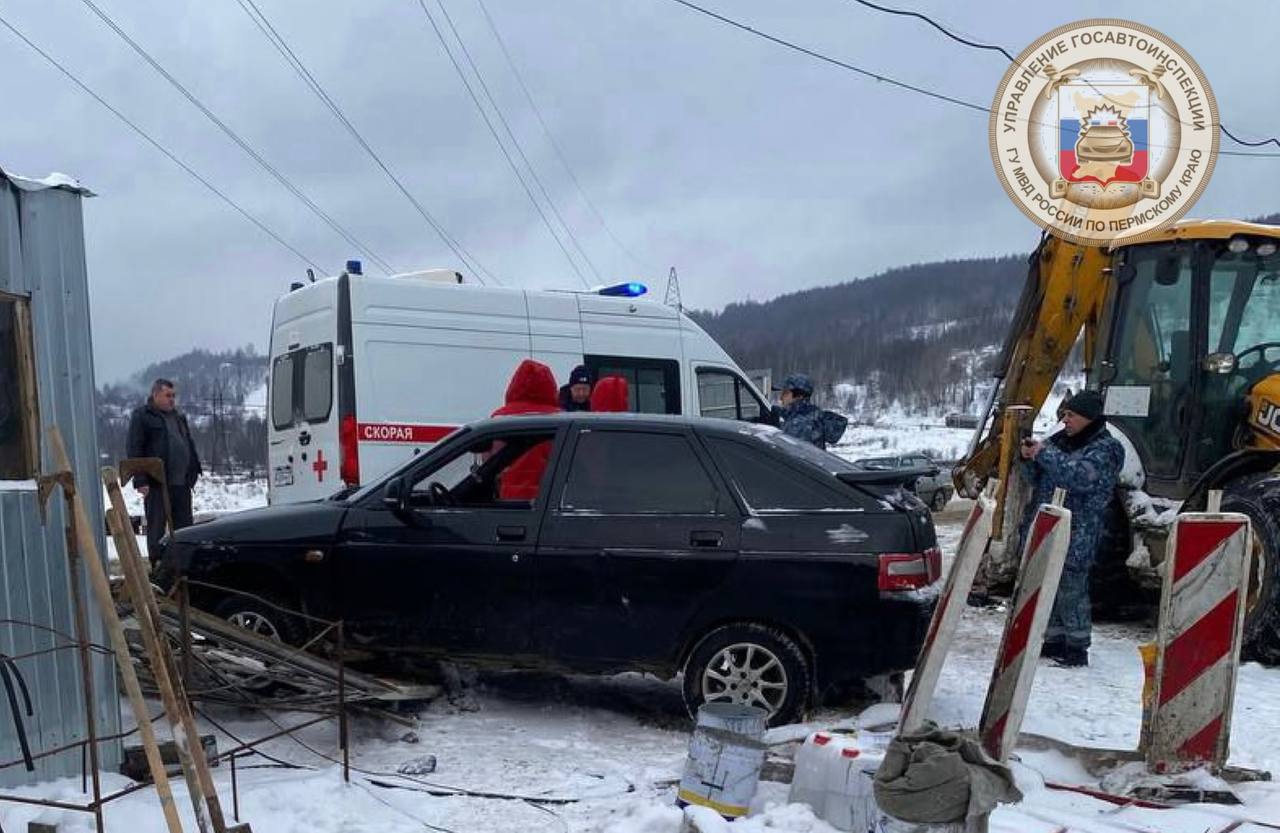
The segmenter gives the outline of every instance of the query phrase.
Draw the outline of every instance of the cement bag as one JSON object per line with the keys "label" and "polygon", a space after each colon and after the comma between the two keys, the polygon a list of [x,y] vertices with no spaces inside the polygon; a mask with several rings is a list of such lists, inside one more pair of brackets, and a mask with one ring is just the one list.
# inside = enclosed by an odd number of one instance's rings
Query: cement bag
{"label": "cement bag", "polygon": [[874,779],[875,800],[883,813],[903,821],[928,824],[957,823],[986,816],[1000,803],[1018,802],[1022,799],[1009,768],[988,756],[977,741],[958,733],[941,730],[929,722],[919,733],[900,736],[891,741]]}

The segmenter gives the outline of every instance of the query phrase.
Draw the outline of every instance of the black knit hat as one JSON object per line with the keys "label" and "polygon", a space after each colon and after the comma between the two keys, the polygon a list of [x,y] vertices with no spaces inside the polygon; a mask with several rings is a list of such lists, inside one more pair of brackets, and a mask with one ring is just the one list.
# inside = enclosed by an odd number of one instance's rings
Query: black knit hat
{"label": "black knit hat", "polygon": [[1090,420],[1094,420],[1103,415],[1103,398],[1099,392],[1092,390],[1083,390],[1063,402],[1062,407]]}
{"label": "black knit hat", "polygon": [[568,384],[571,386],[577,384],[583,384],[592,385],[592,380],[590,370],[584,365],[579,365],[573,369],[570,374]]}

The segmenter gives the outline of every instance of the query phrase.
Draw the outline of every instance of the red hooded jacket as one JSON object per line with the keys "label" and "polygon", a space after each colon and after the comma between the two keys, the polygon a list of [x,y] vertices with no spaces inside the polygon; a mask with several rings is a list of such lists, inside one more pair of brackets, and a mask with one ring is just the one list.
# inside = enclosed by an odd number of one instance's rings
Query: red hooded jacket
{"label": "red hooded jacket", "polygon": [[593,388],[590,400],[590,411],[595,412],[627,412],[629,408],[629,387],[626,379],[620,376],[607,376],[599,380]]}
{"label": "red hooded jacket", "polygon": [[[528,414],[543,414],[559,412],[558,389],[551,369],[547,365],[526,358],[516,369],[506,390],[505,404],[493,412],[492,416]],[[499,499],[531,501],[537,499],[541,478],[548,464],[552,445],[549,440],[539,443],[519,457],[499,476]]]}

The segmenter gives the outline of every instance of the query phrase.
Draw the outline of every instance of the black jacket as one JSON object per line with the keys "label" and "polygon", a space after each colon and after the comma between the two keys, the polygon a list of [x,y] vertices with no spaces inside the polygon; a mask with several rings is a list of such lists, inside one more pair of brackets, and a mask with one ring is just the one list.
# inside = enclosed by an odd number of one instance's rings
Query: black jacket
{"label": "black jacket", "polygon": [[[156,457],[168,461],[168,433],[163,412],[149,403],[134,410],[131,416],[127,440],[127,456],[131,458],[142,457]],[[193,487],[202,472],[202,467],[185,415],[175,411],[179,424],[180,433],[185,437],[189,448],[189,463],[185,483],[167,485]],[[152,478],[141,474],[134,477],[134,487],[157,485]]]}
{"label": "black jacket", "polygon": [[566,384],[561,386],[558,393],[560,409],[567,412],[589,412],[591,409],[589,400],[583,403],[577,403],[573,401],[570,390],[570,386]]}

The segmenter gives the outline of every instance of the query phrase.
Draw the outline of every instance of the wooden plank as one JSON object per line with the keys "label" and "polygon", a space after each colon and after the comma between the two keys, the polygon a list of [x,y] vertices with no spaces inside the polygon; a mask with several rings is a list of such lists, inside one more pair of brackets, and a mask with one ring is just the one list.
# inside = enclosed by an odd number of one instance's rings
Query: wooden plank
{"label": "wooden plank", "polygon": [[[104,568],[82,498],[76,493],[72,495],[73,526],[82,560],[86,567],[94,594],[108,634],[124,686],[134,714],[144,746],[148,749],[148,758],[160,803],[170,833],[182,833],[182,828],[146,706],[131,658],[123,627],[117,615],[109,581]],[[51,425],[47,431],[55,467],[61,471],[71,471],[69,459],[59,429]],[[197,807],[198,818],[202,807]]]}
{"label": "wooden plank", "polygon": [[199,733],[176,666],[163,633],[156,601],[130,525],[115,469],[107,466],[102,471],[102,484],[106,487],[111,506],[107,510],[108,521],[126,580],[126,585],[151,663],[151,669],[169,718],[179,758],[194,802],[198,796],[215,833],[226,833],[226,824],[206,757],[199,745]]}

